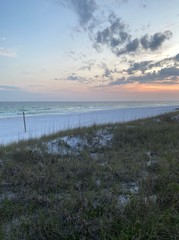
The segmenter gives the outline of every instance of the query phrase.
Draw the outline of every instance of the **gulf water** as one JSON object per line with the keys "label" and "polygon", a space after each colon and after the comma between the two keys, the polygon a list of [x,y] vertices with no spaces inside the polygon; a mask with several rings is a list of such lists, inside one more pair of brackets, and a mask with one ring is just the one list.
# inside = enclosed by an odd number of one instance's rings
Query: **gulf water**
{"label": "gulf water", "polygon": [[106,110],[110,110],[128,108],[136,108],[149,107],[172,106],[179,106],[179,102],[162,102],[158,101],[154,102],[140,101],[110,102],[111,101],[107,102],[0,102],[0,118],[6,118],[22,116],[23,111],[28,116],[43,115],[60,114],[62,115],[74,113],[82,113],[94,111]]}

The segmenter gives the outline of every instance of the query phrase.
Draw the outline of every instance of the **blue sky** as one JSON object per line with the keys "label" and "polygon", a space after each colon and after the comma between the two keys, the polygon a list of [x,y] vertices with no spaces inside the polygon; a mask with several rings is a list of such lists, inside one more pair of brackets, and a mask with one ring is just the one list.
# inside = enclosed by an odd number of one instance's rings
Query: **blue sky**
{"label": "blue sky", "polygon": [[48,0],[33,0],[29,1],[19,0],[2,0],[0,10],[0,101],[52,101],[93,100],[179,100],[179,0],[170,1],[158,0],[153,1],[145,0]]}

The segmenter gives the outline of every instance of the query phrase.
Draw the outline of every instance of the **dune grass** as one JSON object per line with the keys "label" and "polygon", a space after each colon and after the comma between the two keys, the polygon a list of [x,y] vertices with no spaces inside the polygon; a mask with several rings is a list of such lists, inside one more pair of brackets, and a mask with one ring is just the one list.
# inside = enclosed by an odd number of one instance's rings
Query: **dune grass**
{"label": "dune grass", "polygon": [[151,239],[179,239],[179,111],[143,120],[119,124],[112,124],[69,130],[34,140],[22,141],[18,143],[0,147],[0,239],[67,239],[72,240],[78,239],[125,240],[136,239],[140,240]]}

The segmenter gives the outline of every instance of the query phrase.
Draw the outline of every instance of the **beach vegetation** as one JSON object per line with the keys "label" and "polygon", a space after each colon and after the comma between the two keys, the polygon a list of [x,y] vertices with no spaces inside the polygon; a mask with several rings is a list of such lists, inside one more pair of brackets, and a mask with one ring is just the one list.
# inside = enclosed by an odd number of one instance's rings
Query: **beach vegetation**
{"label": "beach vegetation", "polygon": [[129,240],[133,239],[142,240],[151,239],[149,240],[179,239],[179,117],[179,111],[146,119],[123,123],[97,125],[72,129],[36,139],[31,139],[0,147],[0,239],[7,239],[11,240],[20,239],[60,239],[75,240],[80,239],[95,240]]}

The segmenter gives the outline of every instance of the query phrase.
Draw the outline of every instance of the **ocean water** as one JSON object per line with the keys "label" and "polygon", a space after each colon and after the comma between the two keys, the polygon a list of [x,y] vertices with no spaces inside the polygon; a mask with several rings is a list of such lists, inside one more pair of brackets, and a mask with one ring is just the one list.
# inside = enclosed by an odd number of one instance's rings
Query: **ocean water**
{"label": "ocean water", "polygon": [[179,102],[147,102],[143,101],[137,102],[133,101],[128,101],[124,102],[0,102],[0,118],[21,117],[23,112],[25,112],[26,116],[45,115],[45,116],[55,114],[64,115],[74,113],[82,113],[94,111],[114,109],[134,108],[151,107],[170,106],[174,106],[178,107],[179,106]]}

